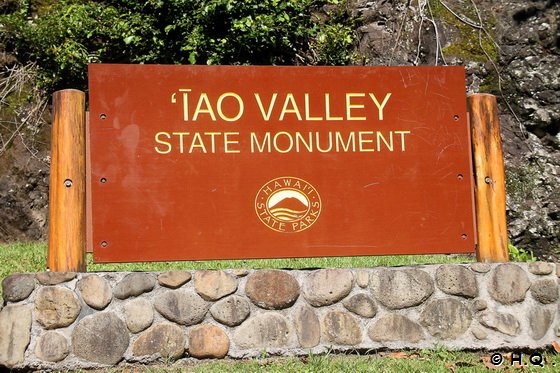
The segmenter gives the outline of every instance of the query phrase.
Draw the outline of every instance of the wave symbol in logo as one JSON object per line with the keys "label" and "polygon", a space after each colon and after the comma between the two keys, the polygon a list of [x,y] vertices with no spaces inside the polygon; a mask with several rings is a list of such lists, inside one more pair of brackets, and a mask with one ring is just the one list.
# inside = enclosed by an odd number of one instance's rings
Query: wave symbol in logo
{"label": "wave symbol in logo", "polygon": [[255,209],[258,217],[267,227],[275,231],[285,233],[291,233],[303,231],[313,225],[319,216],[321,209],[321,202],[320,197],[316,189],[308,182],[302,179],[294,177],[281,177],[272,180],[263,185],[257,194],[255,201]]}

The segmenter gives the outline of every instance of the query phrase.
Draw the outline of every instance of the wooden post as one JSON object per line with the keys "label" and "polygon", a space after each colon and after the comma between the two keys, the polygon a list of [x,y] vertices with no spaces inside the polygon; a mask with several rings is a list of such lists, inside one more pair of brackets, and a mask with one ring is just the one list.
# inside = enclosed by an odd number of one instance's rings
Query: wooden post
{"label": "wooden post", "polygon": [[472,143],[475,173],[475,186],[477,233],[478,237],[477,258],[478,262],[505,262],[509,261],[506,219],[505,190],[505,181],[504,164],[496,97],[489,94],[472,94],[467,98],[472,138]]}
{"label": "wooden post", "polygon": [[86,159],[85,136],[85,92],[69,89],[55,92],[53,96],[53,112],[49,206],[49,231],[48,256],[47,265],[50,271],[61,272],[71,271],[86,272]]}

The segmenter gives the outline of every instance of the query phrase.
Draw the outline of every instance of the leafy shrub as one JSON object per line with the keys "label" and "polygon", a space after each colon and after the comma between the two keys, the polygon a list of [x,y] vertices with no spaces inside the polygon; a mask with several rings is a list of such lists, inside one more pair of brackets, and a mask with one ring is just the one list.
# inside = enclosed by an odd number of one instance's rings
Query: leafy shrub
{"label": "leafy shrub", "polygon": [[312,20],[311,10],[321,6],[321,2],[306,0],[115,0],[96,1],[76,0],[48,1],[21,1],[14,2],[19,5],[8,7],[0,17],[0,42],[8,52],[14,53],[21,63],[36,62],[40,68],[42,86],[51,90],[71,87],[83,89],[87,86],[87,64],[97,62],[120,63],[215,64],[294,64],[298,62],[320,64],[345,64],[350,62],[349,53],[352,47],[351,26],[350,18],[343,8],[331,20],[321,23]]}
{"label": "leafy shrub", "polygon": [[508,243],[508,248],[510,259],[511,261],[518,262],[535,262],[536,260],[535,256],[534,256],[532,251],[519,248],[515,247],[512,243]]}

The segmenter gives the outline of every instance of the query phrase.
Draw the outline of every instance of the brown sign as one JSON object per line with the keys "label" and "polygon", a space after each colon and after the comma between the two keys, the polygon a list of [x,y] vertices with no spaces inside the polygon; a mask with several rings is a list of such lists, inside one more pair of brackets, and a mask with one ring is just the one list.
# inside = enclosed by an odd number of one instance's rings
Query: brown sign
{"label": "brown sign", "polygon": [[90,65],[90,122],[91,238],[96,262],[292,257],[474,252],[475,242],[471,155],[465,93],[465,76],[463,67],[307,67]]}

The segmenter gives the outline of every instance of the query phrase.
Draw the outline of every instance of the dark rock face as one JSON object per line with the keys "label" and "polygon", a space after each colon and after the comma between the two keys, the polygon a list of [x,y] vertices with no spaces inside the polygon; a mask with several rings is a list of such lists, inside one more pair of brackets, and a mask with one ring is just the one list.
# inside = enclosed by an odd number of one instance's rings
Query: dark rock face
{"label": "dark rock face", "polygon": [[560,3],[551,1],[533,1],[519,2],[507,1],[502,12],[499,32],[502,51],[500,62],[503,73],[505,96],[509,97],[512,108],[519,118],[524,133],[520,134],[519,124],[504,110],[503,121],[506,127],[503,133],[506,156],[506,177],[509,194],[507,204],[508,227],[512,242],[520,247],[533,249],[538,257],[545,259],[557,259],[560,255],[560,140],[560,82],[558,78],[560,62],[560,35],[557,21],[560,14]]}

